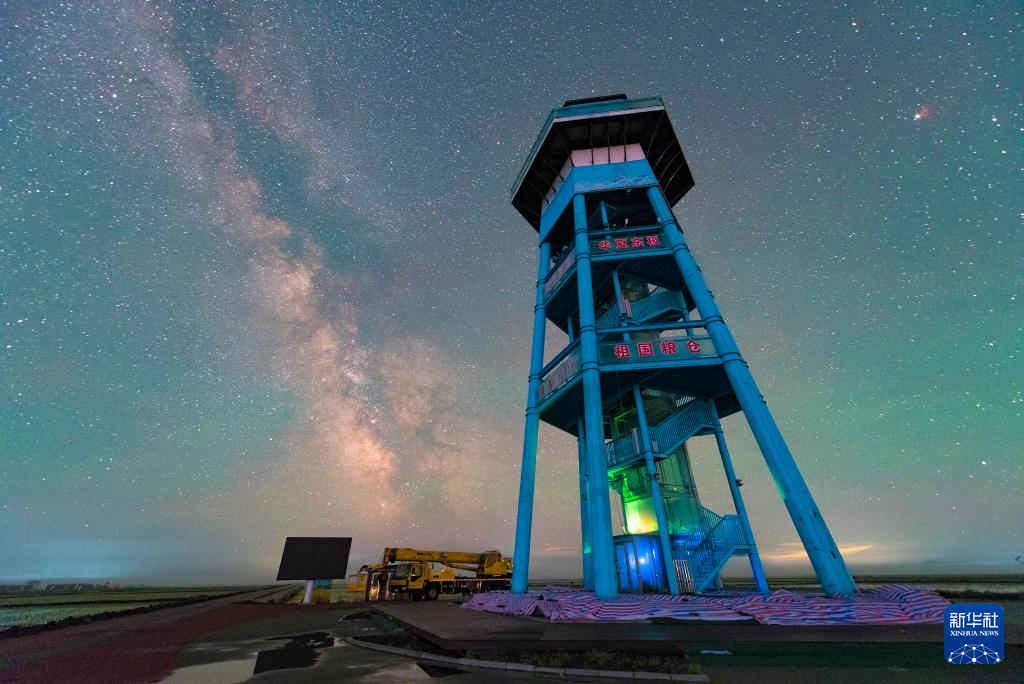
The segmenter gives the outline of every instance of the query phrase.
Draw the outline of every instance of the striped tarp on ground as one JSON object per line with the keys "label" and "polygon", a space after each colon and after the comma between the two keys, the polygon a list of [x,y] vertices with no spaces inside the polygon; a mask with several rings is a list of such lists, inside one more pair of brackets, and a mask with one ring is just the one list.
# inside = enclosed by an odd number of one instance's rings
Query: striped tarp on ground
{"label": "striped tarp on ground", "polygon": [[476,594],[463,604],[464,608],[513,615],[540,615],[554,622],[634,621],[655,618],[714,621],[753,619],[764,624],[791,625],[868,624],[939,624],[949,603],[937,594],[911,585],[896,584],[882,586],[849,598],[830,598],[781,590],[765,594],[735,594],[707,596],[623,595],[616,599],[598,600],[592,593],[550,585],[518,596],[502,591]]}

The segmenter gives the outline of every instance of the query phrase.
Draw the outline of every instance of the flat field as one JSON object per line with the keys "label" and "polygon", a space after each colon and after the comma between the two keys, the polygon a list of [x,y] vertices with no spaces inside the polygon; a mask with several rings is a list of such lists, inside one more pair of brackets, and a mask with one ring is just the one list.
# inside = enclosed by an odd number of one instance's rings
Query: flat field
{"label": "flat field", "polygon": [[172,605],[201,598],[221,596],[240,591],[244,587],[174,587],[170,588],[136,588],[105,590],[63,591],[31,591],[0,594],[0,631],[11,627],[40,625],[72,618],[78,618],[163,605]]}

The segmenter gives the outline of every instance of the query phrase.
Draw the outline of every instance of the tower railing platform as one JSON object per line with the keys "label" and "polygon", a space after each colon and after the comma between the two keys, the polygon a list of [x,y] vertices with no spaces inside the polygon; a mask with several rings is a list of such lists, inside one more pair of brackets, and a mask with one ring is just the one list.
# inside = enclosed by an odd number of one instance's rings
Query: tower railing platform
{"label": "tower railing platform", "polygon": [[[613,341],[598,343],[598,361],[601,372],[602,396],[607,403],[619,402],[632,393],[632,385],[638,382],[650,387],[692,396],[722,396],[731,394],[721,361],[709,337],[705,335],[645,340]],[[576,417],[581,395],[582,365],[577,342],[561,351],[542,371],[537,392],[538,409],[542,420],[572,434],[577,434]],[[720,406],[720,415],[725,416],[733,412],[733,401]]]}
{"label": "tower railing platform", "polygon": [[[612,291],[611,276],[613,271],[636,276],[658,287],[671,290],[685,290],[685,284],[676,266],[663,226],[649,226],[615,230],[607,233],[591,231],[590,246],[592,279],[596,286],[594,295],[599,300]],[[544,295],[547,318],[565,332],[568,328],[568,321],[577,309],[578,286],[576,277],[577,257],[574,247],[561,254],[544,282]]]}
{"label": "tower railing platform", "polygon": [[[599,365],[602,398],[608,406],[628,401],[636,382],[650,388],[689,396],[714,397],[720,418],[731,415],[738,407],[721,362],[707,338],[702,336],[690,338],[667,338],[600,343]],[[582,397],[582,365],[577,345],[571,345],[544,368],[538,390],[538,409],[541,420],[573,435],[578,435],[576,418]],[[637,349],[640,344],[653,345],[656,355],[640,357]],[[616,345],[629,345],[629,358],[616,358]],[[677,440],[658,437],[663,451],[668,452]],[[661,354],[661,343],[676,344],[676,354]],[[691,352],[684,346],[691,343],[697,345],[700,350]]]}

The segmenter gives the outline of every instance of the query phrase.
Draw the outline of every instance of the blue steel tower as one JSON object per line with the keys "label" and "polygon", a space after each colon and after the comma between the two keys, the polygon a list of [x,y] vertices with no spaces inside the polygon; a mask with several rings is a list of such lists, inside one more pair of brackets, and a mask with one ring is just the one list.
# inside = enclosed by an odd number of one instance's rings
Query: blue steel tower
{"label": "blue steel tower", "polygon": [[[621,95],[568,102],[551,112],[516,181],[511,203],[539,233],[539,260],[512,586],[518,594],[527,589],[539,420],[578,438],[584,585],[601,598],[615,597],[620,592],[700,593],[721,588],[720,572],[730,557],[747,556],[759,591],[768,589],[720,420],[738,411],[744,414],[826,595],[851,595],[856,589],[844,561],[722,315],[671,209],[693,186],[692,176],[661,98],[630,100]],[[722,515],[702,506],[692,471],[686,442],[704,434],[715,439],[736,513]],[[565,348],[545,362],[544,351],[547,320],[567,335]]]}

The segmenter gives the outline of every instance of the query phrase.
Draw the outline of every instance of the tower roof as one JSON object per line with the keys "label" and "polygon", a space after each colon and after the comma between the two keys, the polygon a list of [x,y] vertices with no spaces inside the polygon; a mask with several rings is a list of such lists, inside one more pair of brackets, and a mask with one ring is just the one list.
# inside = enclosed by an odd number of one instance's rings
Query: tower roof
{"label": "tower roof", "polygon": [[632,144],[640,144],[671,206],[679,201],[695,184],[662,99],[655,97],[631,100],[622,94],[568,101],[551,111],[512,188],[512,204],[535,229],[539,229],[542,201],[572,150]]}

